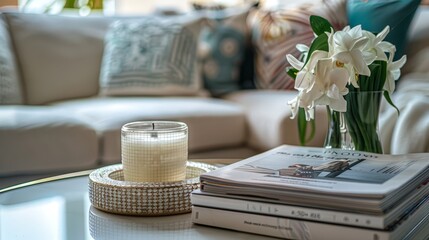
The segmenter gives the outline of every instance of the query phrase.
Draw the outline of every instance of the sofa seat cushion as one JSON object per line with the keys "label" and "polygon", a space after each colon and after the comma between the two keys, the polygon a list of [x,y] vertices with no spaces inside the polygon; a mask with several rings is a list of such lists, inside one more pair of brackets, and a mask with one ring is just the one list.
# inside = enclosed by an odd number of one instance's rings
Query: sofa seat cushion
{"label": "sofa seat cushion", "polygon": [[[236,102],[244,107],[249,128],[249,134],[248,141],[250,146],[256,149],[263,151],[276,147],[282,144],[299,145],[299,140],[296,119],[291,119],[292,114],[287,102],[295,97],[297,93],[296,91],[256,90],[248,90],[244,91],[240,91],[224,96],[226,100]],[[307,144],[311,146],[323,146],[326,131],[328,124],[326,114],[326,108],[316,108],[315,119],[316,117],[316,131],[314,139]]]}
{"label": "sofa seat cushion", "polygon": [[209,98],[185,97],[105,97],[101,98],[93,98],[69,101],[56,103],[55,106],[60,107],[92,125],[98,132],[102,139],[101,148],[101,160],[105,163],[111,163],[120,161],[120,129],[126,123],[135,121],[154,120],[172,120],[185,122],[188,126],[189,132],[189,148],[190,152],[214,149],[218,148],[238,146],[243,144],[246,136],[246,130],[244,113],[242,109],[239,105],[221,100]]}
{"label": "sofa seat cushion", "polygon": [[73,115],[56,108],[48,107],[14,106],[3,106],[0,110],[0,176],[19,174],[38,173],[77,169],[92,167],[96,164],[98,155],[98,139],[95,131],[85,123],[73,117]]}

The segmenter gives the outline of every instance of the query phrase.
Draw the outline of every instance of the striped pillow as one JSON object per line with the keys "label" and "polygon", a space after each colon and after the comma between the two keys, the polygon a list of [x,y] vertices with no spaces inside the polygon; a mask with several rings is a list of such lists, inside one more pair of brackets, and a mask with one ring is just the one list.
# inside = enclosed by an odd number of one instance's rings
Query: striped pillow
{"label": "striped pillow", "polygon": [[269,89],[293,89],[294,85],[293,79],[288,76],[285,70],[289,65],[285,58],[286,54],[291,54],[298,58],[300,53],[295,47],[299,43],[309,46],[314,36],[309,21],[310,15],[318,15],[324,17],[330,21],[335,29],[341,29],[347,24],[346,7],[346,0],[323,0],[322,3],[318,2],[307,3],[291,8],[272,10],[267,10],[259,9],[252,12],[247,20],[252,30],[252,40],[256,51],[255,62],[256,84],[258,88]]}

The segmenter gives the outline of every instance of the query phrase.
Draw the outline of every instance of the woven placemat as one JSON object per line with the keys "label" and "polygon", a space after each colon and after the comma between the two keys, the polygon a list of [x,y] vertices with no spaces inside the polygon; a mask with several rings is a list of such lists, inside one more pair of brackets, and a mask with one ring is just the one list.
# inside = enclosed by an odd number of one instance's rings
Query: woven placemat
{"label": "woven placemat", "polygon": [[198,189],[200,184],[199,177],[202,173],[208,172],[217,168],[208,164],[187,161],[186,179],[182,181],[172,182],[142,183],[124,181],[124,178],[121,164],[113,165],[101,168],[94,171],[89,175],[89,196],[91,204],[96,208],[107,212],[128,215],[153,216],[171,215],[191,212],[190,193],[194,190]]}

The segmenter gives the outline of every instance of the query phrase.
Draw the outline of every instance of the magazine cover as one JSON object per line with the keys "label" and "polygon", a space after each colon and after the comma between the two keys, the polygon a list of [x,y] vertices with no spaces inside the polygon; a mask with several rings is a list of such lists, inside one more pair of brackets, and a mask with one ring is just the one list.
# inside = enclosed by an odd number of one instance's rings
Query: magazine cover
{"label": "magazine cover", "polygon": [[[259,191],[255,189],[274,190],[287,190],[305,193],[313,193],[351,197],[380,199],[388,197],[398,198],[419,186],[428,176],[429,154],[385,155],[336,149],[314,148],[284,145],[261,154],[214,171],[201,175],[202,191],[209,191],[211,184],[215,188],[221,188],[234,187],[234,191],[251,187],[253,191]],[[400,192],[398,196],[388,196]]]}

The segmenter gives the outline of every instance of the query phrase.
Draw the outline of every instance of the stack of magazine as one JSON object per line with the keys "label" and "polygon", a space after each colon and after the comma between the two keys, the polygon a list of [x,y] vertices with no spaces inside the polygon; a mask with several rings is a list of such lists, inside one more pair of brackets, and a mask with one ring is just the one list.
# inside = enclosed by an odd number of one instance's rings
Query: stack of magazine
{"label": "stack of magazine", "polygon": [[205,174],[201,175],[201,190],[194,191],[190,197],[193,205],[192,218],[194,223],[277,237],[292,239],[369,239],[373,240],[394,239],[429,239],[429,183],[429,153],[398,155],[386,155],[336,149],[314,148],[284,145],[261,154]]}

